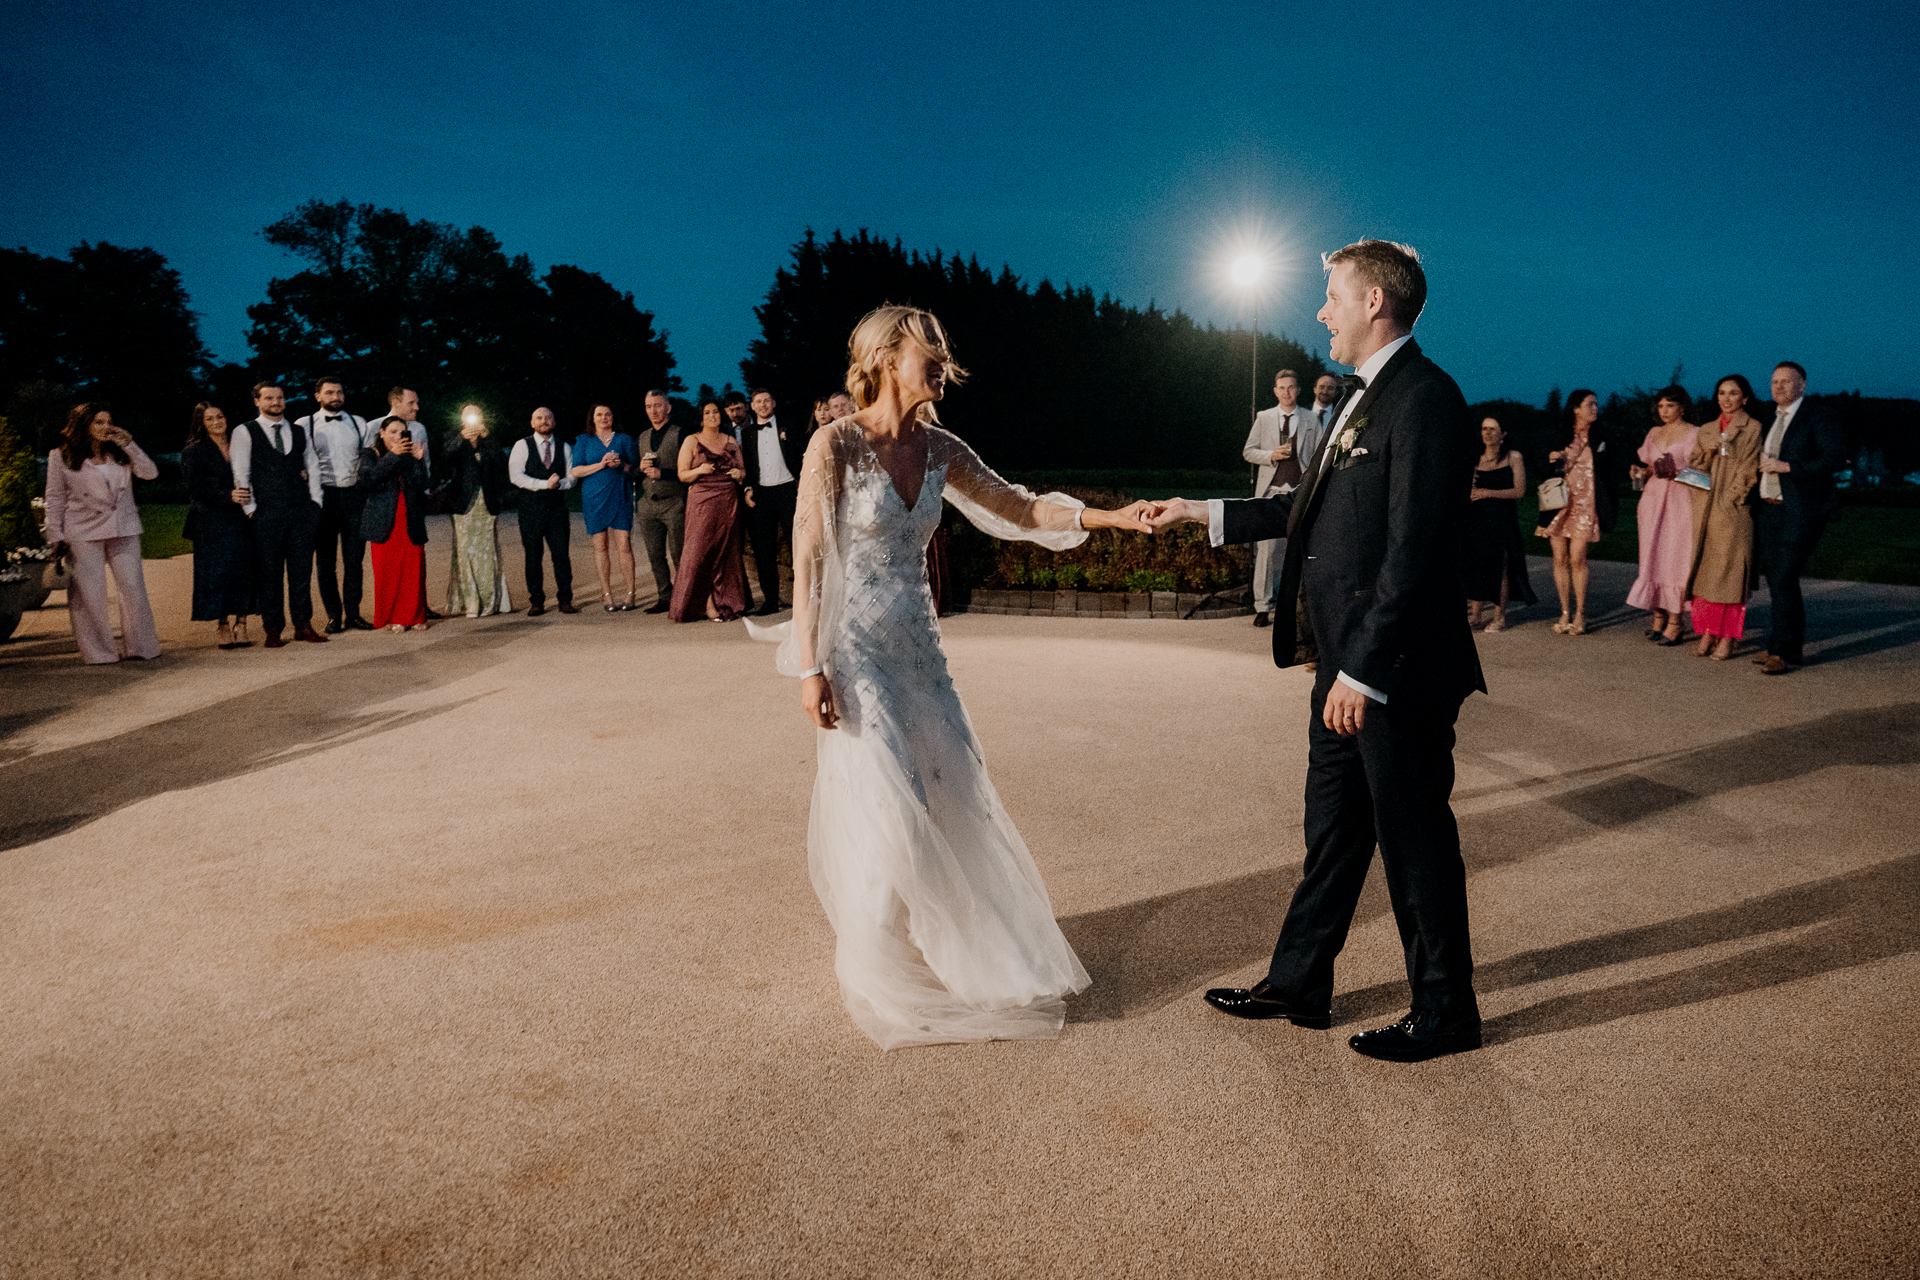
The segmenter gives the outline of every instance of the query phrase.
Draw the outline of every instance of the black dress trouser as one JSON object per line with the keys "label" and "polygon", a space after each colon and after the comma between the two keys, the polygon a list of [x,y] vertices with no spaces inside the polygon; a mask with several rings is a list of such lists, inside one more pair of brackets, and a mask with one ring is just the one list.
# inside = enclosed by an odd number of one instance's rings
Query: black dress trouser
{"label": "black dress trouser", "polygon": [[253,521],[256,573],[264,632],[274,634],[285,630],[289,614],[295,630],[311,627],[313,611],[311,592],[315,540],[320,508],[304,497],[290,509],[257,509]]}
{"label": "black dress trouser", "polygon": [[552,502],[522,496],[517,517],[525,562],[525,578],[531,606],[543,606],[546,598],[543,577],[543,548],[551,553],[558,603],[572,604],[573,583],[570,556],[570,514],[563,502]]}
{"label": "black dress trouser", "polygon": [[1770,600],[1767,653],[1797,664],[1802,661],[1805,635],[1805,611],[1801,588],[1801,577],[1824,529],[1824,522],[1789,522],[1778,506],[1762,502],[1757,511],[1758,568],[1768,583]]}
{"label": "black dress trouser", "polygon": [[[322,499],[315,542],[315,575],[323,609],[330,621],[341,622],[360,615],[363,592],[363,572],[366,553],[360,530],[365,498],[357,486],[322,486]],[[336,581],[336,555],[339,562],[339,577]]]}
{"label": "black dress trouser", "polygon": [[1270,967],[1268,983],[1306,1007],[1327,1007],[1333,992],[1335,959],[1344,946],[1377,843],[1403,947],[1415,1011],[1475,1012],[1464,864],[1450,798],[1454,780],[1453,750],[1459,701],[1423,704],[1403,698],[1368,704],[1361,733],[1346,739],[1326,728],[1321,718],[1334,674],[1322,667],[1312,695],[1304,831],[1307,848],[1303,877],[1292,899]]}
{"label": "black dress trouser", "polygon": [[776,608],[780,602],[778,551],[783,532],[790,542],[797,497],[797,481],[780,485],[759,487],[754,490],[754,506],[745,508],[749,536],[752,543],[763,605],[770,601]]}

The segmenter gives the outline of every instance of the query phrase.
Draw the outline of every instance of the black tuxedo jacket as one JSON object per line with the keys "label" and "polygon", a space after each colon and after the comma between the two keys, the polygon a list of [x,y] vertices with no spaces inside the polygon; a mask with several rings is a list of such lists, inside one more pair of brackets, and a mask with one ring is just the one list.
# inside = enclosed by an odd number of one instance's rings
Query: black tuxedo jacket
{"label": "black tuxedo jacket", "polygon": [[[807,433],[804,428],[794,429],[775,412],[773,420],[778,430],[779,446],[789,472],[797,479],[800,473],[802,460],[807,442]],[[746,474],[744,484],[747,489],[754,489],[760,486],[760,460],[758,442],[760,424],[750,419],[740,434],[744,469]]]}
{"label": "black tuxedo jacket", "polygon": [[[1795,531],[1818,529],[1840,512],[1840,502],[1833,475],[1847,464],[1844,428],[1833,414],[1809,400],[1803,400],[1781,442],[1780,460],[1789,464],[1791,471],[1780,476],[1782,498],[1773,518]],[[1756,484],[1753,492],[1757,497],[1760,487]],[[1762,508],[1773,505],[1761,502]]]}
{"label": "black tuxedo jacket", "polygon": [[1224,502],[1226,542],[1241,543],[1281,537],[1288,539],[1272,627],[1275,665],[1291,666],[1296,648],[1294,600],[1304,597],[1322,669],[1329,676],[1341,672],[1388,695],[1390,701],[1452,702],[1486,686],[1466,617],[1457,566],[1467,523],[1478,436],[1463,396],[1454,381],[1409,341],[1391,358],[1362,393],[1345,427],[1355,433],[1352,451],[1337,457],[1340,432],[1329,429],[1303,482],[1292,494]]}

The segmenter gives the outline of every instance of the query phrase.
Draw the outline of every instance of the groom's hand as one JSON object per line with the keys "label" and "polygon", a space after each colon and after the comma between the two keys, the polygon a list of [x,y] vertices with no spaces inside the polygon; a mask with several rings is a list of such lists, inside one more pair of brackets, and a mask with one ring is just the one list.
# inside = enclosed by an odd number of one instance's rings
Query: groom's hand
{"label": "groom's hand", "polygon": [[1337,679],[1329,691],[1323,707],[1323,722],[1328,729],[1343,737],[1357,736],[1363,726],[1370,698]]}
{"label": "groom's hand", "polygon": [[1147,504],[1148,509],[1143,515],[1153,531],[1158,532],[1184,522],[1205,522],[1207,518],[1206,503],[1178,498],[1174,498],[1155,503]]}

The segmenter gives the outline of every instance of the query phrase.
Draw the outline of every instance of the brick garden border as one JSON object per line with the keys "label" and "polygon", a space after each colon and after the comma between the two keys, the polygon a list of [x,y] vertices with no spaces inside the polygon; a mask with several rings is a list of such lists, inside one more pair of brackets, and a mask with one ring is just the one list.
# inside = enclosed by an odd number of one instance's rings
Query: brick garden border
{"label": "brick garden border", "polygon": [[1055,591],[973,590],[965,612],[994,615],[1095,617],[1106,619],[1181,619],[1204,620],[1247,616],[1253,613],[1250,585],[1215,593]]}

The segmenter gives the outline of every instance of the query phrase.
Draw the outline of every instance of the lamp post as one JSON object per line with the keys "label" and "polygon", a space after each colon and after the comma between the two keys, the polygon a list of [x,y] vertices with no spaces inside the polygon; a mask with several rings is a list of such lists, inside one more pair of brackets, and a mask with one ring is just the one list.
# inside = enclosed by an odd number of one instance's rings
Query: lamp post
{"label": "lamp post", "polygon": [[1234,282],[1247,291],[1249,303],[1252,352],[1250,374],[1250,417],[1258,417],[1258,363],[1257,286],[1263,265],[1259,255],[1249,252],[1240,255],[1234,260],[1231,271]]}

